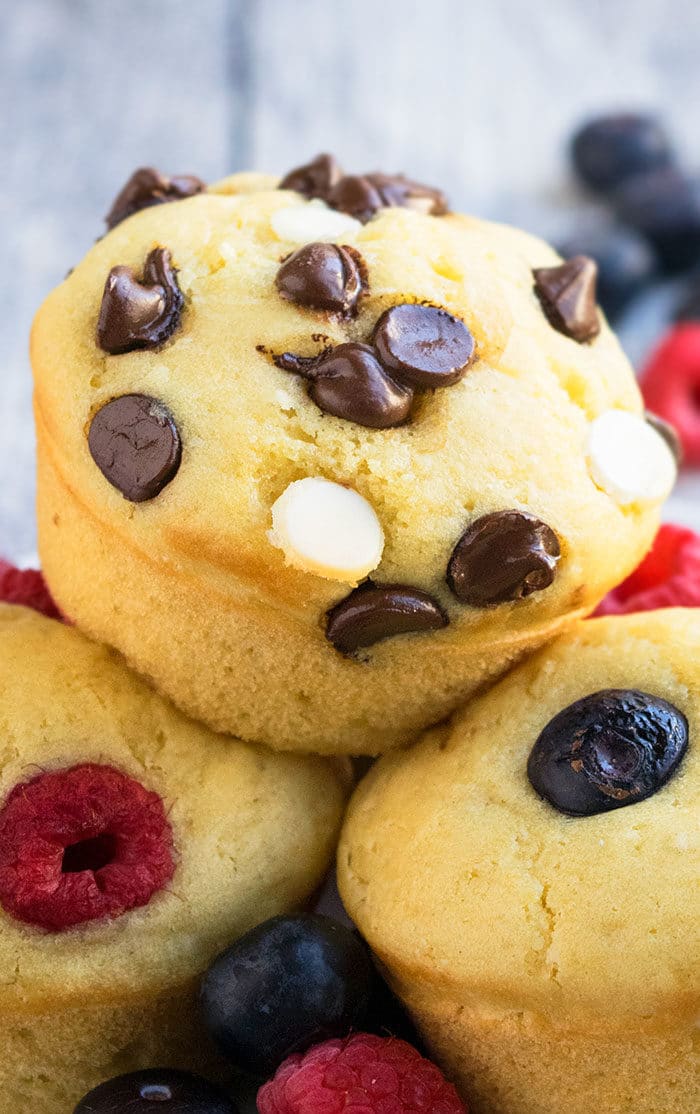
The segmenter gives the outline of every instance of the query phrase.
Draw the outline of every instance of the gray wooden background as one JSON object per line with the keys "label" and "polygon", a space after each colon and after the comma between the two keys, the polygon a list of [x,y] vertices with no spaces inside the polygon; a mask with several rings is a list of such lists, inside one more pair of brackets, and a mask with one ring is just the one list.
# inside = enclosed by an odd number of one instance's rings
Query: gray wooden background
{"label": "gray wooden background", "polygon": [[[3,357],[0,369],[0,551],[21,558],[33,551],[33,452],[26,345],[33,309],[101,230],[101,219],[118,187],[137,164],[152,163],[167,171],[192,171],[211,179],[234,169],[253,166],[281,172],[320,149],[333,149],[350,169],[401,169],[447,187],[454,204],[555,235],[570,217],[571,199],[563,148],[571,127],[588,113],[618,107],[650,107],[665,113],[688,160],[700,163],[697,111],[700,104],[700,4],[692,0],[439,0],[413,4],[403,0],[0,0],[0,325]],[[633,356],[639,356],[658,326],[664,298],[641,305],[624,334]],[[677,514],[694,517],[694,488],[687,483]]]}

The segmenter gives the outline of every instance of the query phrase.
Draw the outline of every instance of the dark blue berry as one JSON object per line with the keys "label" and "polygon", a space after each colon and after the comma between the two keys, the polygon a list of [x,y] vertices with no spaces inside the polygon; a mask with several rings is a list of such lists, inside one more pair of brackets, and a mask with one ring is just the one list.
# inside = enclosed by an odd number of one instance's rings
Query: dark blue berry
{"label": "dark blue berry", "polygon": [[84,1097],[75,1108],[74,1114],[237,1114],[237,1109],[222,1090],[203,1079],[190,1073],[167,1068],[145,1070],[119,1076],[101,1084]]}
{"label": "dark blue berry", "polygon": [[680,272],[691,267],[700,261],[700,180],[688,178],[679,171],[668,169],[640,175],[623,184],[614,194],[614,204],[620,220],[644,235],[656,251],[663,268],[670,273]]}
{"label": "dark blue berry", "polygon": [[633,175],[673,165],[673,154],[668,137],[658,120],[648,115],[627,113],[602,116],[589,121],[578,130],[572,141],[572,157],[575,169],[583,182],[594,190],[608,192]]}
{"label": "dark blue berry", "polygon": [[688,290],[686,290],[674,314],[674,319],[679,322],[700,322],[700,278],[696,277]]}
{"label": "dark blue berry", "polygon": [[608,224],[601,227],[581,229],[559,249],[564,257],[583,255],[593,258],[598,267],[597,299],[610,321],[618,317],[628,305],[653,279],[657,266],[654,252],[642,235],[619,224]]}
{"label": "dark blue berry", "polygon": [[[384,1036],[392,1036],[402,1039],[415,1046],[421,1048],[421,1040],[412,1021],[402,1005],[382,979],[377,975],[374,980],[372,994],[366,1018],[363,1024],[364,1030]],[[314,912],[329,916],[352,929],[352,923],[345,912],[337,887],[335,871],[331,871],[317,895],[313,906]],[[354,761],[355,772],[359,779],[370,767],[373,760],[361,758]]]}
{"label": "dark blue berry", "polygon": [[263,1076],[272,1073],[288,1055],[331,1037],[342,1036],[364,1024],[376,980],[368,949],[352,931],[328,918],[312,914],[275,917],[249,932],[216,959],[203,979],[201,1001],[205,1022],[216,1043],[237,1068]]}
{"label": "dark blue berry", "polygon": [[688,746],[688,721],[677,708],[660,698],[634,690],[602,690],[571,704],[549,722],[534,745],[528,761],[528,777],[537,793],[560,811],[573,816],[589,816],[637,803],[659,791],[677,768]]}

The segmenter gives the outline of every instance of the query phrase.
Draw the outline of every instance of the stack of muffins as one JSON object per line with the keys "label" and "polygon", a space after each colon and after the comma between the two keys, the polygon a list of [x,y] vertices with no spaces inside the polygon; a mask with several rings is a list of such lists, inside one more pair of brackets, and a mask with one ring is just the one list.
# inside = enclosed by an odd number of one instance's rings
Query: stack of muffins
{"label": "stack of muffins", "polygon": [[68,1114],[79,1095],[109,1075],[158,1063],[216,1071],[196,1033],[193,986],[214,955],[249,927],[308,898],[334,855],[349,785],[348,756],[385,754],[355,792],[340,840],[339,884],[346,907],[431,1049],[477,1114],[689,1114],[698,1110],[698,768],[700,616],[691,611],[582,622],[648,551],[677,471],[671,432],[644,413],[632,371],[595,302],[595,266],[582,256],[566,261],[530,235],[450,212],[442,192],[400,176],[346,174],[326,155],[281,180],[243,173],[211,186],[142,169],[123,187],[108,216],[108,232],[43,304],[31,335],[38,448],[40,556],[66,626],[11,606],[0,611],[0,712],[3,724],[0,823],[0,949],[7,955],[0,1004],[6,1039],[0,1079],[8,1110]]}

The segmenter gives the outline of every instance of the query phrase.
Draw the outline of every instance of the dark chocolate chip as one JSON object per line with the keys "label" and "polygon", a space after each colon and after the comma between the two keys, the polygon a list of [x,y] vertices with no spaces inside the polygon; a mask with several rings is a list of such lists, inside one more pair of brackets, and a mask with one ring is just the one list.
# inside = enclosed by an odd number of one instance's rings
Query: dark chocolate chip
{"label": "dark chocolate chip", "polygon": [[659,791],[677,768],[688,746],[688,723],[683,713],[663,699],[635,690],[605,690],[590,695],[570,705],[551,720],[535,743],[528,760],[528,777],[537,793],[560,811],[572,816],[590,816],[639,802]]}
{"label": "dark chocolate chip", "polygon": [[153,499],[173,480],[179,468],[181,459],[181,439],[172,414],[162,402],[145,395],[131,394],[118,397],[103,406],[93,417],[88,436],[89,448],[94,461],[107,480],[129,501],[137,503]]}
{"label": "dark chocolate chip", "polygon": [[327,194],[325,198],[330,206],[348,214],[363,222],[367,222],[381,209],[394,207],[410,208],[430,215],[444,215],[448,210],[446,197],[439,189],[416,182],[401,175],[388,175],[380,173],[371,173],[364,175],[351,175],[342,177]]}
{"label": "dark chocolate chip", "polygon": [[681,440],[677,431],[673,425],[652,412],[646,409],[645,414],[645,418],[648,424],[654,428],[666,442],[671,450],[678,466],[682,465],[683,455],[683,450]]}
{"label": "dark chocolate chip", "polygon": [[645,238],[638,232],[618,222],[612,223],[606,221],[594,224],[582,223],[560,248],[560,254],[567,258],[580,254],[593,258],[598,266],[596,293],[598,303],[609,319],[614,322],[641,292],[655,279],[658,269],[658,263],[654,252]]}
{"label": "dark chocolate chip", "polygon": [[322,411],[368,428],[383,429],[399,426],[409,419],[414,397],[412,388],[400,384],[387,375],[370,346],[359,344],[349,343],[336,347],[317,367],[308,388],[309,396]]}
{"label": "dark chocolate chip", "polygon": [[392,374],[409,385],[431,388],[450,386],[462,378],[474,353],[474,339],[462,321],[442,309],[419,304],[407,303],[390,308],[380,318],[375,328],[373,341],[381,361]]}
{"label": "dark chocolate chip", "polygon": [[350,654],[363,647],[367,647],[387,638],[402,634],[424,632],[440,629],[448,625],[449,619],[437,601],[427,593],[410,586],[396,584],[382,585],[367,582],[356,589],[327,614],[326,637],[342,654]]}
{"label": "dark chocolate chip", "polygon": [[547,319],[554,328],[566,336],[581,343],[591,340],[600,333],[600,323],[596,299],[597,265],[592,259],[579,254],[557,266],[537,269],[533,271],[535,290]]}
{"label": "dark chocolate chip", "polygon": [[116,197],[106,218],[107,227],[111,230],[123,220],[142,209],[187,198],[202,192],[206,188],[205,183],[195,176],[187,175],[168,177],[152,167],[144,167],[136,170]]}
{"label": "dark chocolate chip", "polygon": [[317,198],[327,199],[329,192],[342,177],[343,172],[333,156],[323,152],[310,162],[292,170],[280,182],[279,188],[293,190],[305,196],[310,199]]}
{"label": "dark chocolate chip", "polygon": [[287,353],[275,359],[276,365],[301,375],[309,380],[308,395],[323,412],[368,428],[383,429],[401,425],[409,418],[414,396],[413,390],[394,381],[385,371],[377,359],[375,351],[368,345],[347,342],[315,358],[306,358]]}
{"label": "dark chocolate chip", "polygon": [[371,219],[377,212],[386,207],[380,192],[373,184],[369,176],[351,175],[343,177],[329,193],[326,199],[333,208],[346,213],[365,223]]}
{"label": "dark chocolate chip", "polygon": [[328,154],[321,154],[309,163],[295,169],[283,178],[279,188],[295,190],[308,198],[321,198],[334,208],[347,213],[364,222],[370,220],[379,210],[390,207],[401,207],[414,209],[431,215],[442,215],[449,211],[445,195],[439,189],[416,182],[402,175],[388,175],[377,172],[361,175],[344,175],[336,160]]}
{"label": "dark chocolate chip", "polygon": [[355,310],[363,287],[362,271],[363,267],[361,258],[351,249],[329,243],[311,243],[299,249],[284,261],[279,270],[276,279],[277,288],[282,296],[295,304],[348,314]]}
{"label": "dark chocolate chip", "polygon": [[[307,357],[288,352],[273,356],[273,361],[277,367],[308,379],[312,379],[316,369],[322,360],[331,352],[333,348],[328,348],[316,356]],[[259,346],[258,350],[266,351]]]}
{"label": "dark chocolate chip", "polygon": [[97,329],[98,343],[103,350],[111,354],[120,354],[139,349],[156,347],[165,342],[173,334],[179,323],[184,300],[177,281],[177,273],[172,266],[170,252],[163,248],[156,248],[149,253],[145,263],[142,282],[138,280],[130,267],[116,266],[110,271],[104,289]]}
{"label": "dark chocolate chip", "polygon": [[542,521],[524,512],[508,510],[486,515],[475,521],[461,537],[454,549],[448,565],[447,580],[449,587],[460,601],[473,607],[483,608],[524,598],[551,585],[555,576],[557,562],[560,556],[560,543],[554,531]]}

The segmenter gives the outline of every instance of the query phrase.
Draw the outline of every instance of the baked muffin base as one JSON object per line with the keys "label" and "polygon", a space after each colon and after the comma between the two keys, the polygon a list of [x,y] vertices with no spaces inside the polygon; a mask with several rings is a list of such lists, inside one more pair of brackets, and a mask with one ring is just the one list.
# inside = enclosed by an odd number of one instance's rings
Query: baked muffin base
{"label": "baked muffin base", "polygon": [[62,1002],[29,1003],[26,1010],[3,1011],[3,1053],[0,1065],[0,1114],[16,1114],[21,1110],[37,1114],[69,1114],[76,1102],[100,1080],[125,1072],[161,1065],[201,1072],[211,1079],[224,1080],[229,1069],[205,1036],[196,1003],[197,988],[193,983],[176,992],[171,989],[159,996],[110,1002],[98,993],[93,1001],[67,1006]]}
{"label": "baked muffin base", "polygon": [[[489,1013],[449,997],[425,1000],[409,974],[393,978],[393,986],[409,1009],[435,1059],[443,1064],[469,1104],[469,1114],[588,1114],[595,1110],[608,1114],[697,1114],[700,1097],[700,1062],[697,1051],[697,1029],[694,1018],[675,1013],[649,1018],[622,1015],[614,1028],[592,1017],[564,1028],[533,1012],[496,1009]],[[614,1084],[610,1082],[614,1064]]]}
{"label": "baked muffin base", "polygon": [[[375,645],[369,661],[344,658],[328,644],[321,626],[309,629],[285,613],[227,593],[225,585],[166,559],[156,560],[100,520],[79,497],[58,464],[37,407],[39,548],[44,575],[58,604],[70,620],[95,639],[115,646],[138,672],[147,677],[181,709],[212,728],[278,749],[323,754],[377,755],[412,742],[426,728],[446,717],[477,691],[500,676],[519,659],[543,645],[594,608],[595,599],[541,624],[511,629],[503,638],[486,640],[477,633],[469,642],[454,628],[429,635],[408,635]],[[86,555],[101,575],[93,578],[86,569]],[[339,709],[352,709],[351,714],[339,716]],[[207,664],[193,670],[192,661]]]}

